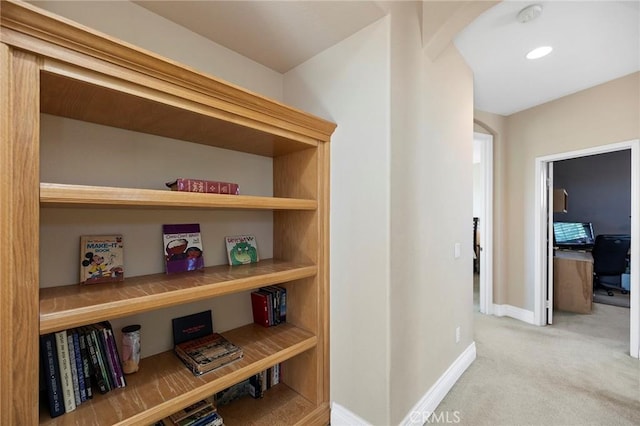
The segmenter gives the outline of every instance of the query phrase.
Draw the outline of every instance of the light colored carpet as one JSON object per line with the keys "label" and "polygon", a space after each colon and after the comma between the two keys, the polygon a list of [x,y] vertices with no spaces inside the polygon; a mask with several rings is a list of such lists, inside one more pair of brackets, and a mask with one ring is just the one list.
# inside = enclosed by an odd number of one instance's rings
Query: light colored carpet
{"label": "light colored carpet", "polygon": [[467,425],[515,426],[522,425],[640,425],[640,362],[628,356],[629,326],[629,309],[595,303],[593,315],[581,315],[556,312],[554,326],[537,327],[506,317],[499,318],[475,313],[475,339],[477,350],[477,358],[441,403],[435,413],[448,413],[448,419],[461,419],[458,424]]}
{"label": "light colored carpet", "polygon": [[594,291],[593,296],[594,302],[629,308],[630,308],[630,293],[623,294],[618,290],[613,290],[613,296],[609,296],[605,289],[599,289]]}

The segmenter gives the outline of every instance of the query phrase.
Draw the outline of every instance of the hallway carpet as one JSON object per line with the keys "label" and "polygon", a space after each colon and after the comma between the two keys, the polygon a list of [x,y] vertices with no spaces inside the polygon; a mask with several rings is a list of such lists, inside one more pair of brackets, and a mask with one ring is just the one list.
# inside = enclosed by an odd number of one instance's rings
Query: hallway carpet
{"label": "hallway carpet", "polygon": [[629,356],[629,310],[609,305],[594,304],[594,312],[591,316],[556,312],[553,326],[537,327],[506,317],[499,318],[475,313],[475,339],[477,350],[477,359],[462,376],[436,410],[433,419],[459,420],[456,424],[477,426],[560,425],[640,425],[640,361]]}

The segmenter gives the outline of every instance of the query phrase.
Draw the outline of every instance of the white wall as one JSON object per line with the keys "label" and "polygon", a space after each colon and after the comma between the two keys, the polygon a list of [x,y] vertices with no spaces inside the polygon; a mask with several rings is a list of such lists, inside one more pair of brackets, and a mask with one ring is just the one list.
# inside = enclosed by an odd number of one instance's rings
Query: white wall
{"label": "white wall", "polygon": [[285,74],[284,85],[285,102],[339,123],[331,142],[331,381],[331,399],[375,424],[385,424],[389,416],[388,389],[389,323],[389,168],[389,18],[384,18]]}
{"label": "white wall", "polygon": [[161,55],[250,90],[277,100],[282,100],[282,75],[260,64],[184,28],[129,1],[48,1],[30,1],[32,4],[119,39]]}

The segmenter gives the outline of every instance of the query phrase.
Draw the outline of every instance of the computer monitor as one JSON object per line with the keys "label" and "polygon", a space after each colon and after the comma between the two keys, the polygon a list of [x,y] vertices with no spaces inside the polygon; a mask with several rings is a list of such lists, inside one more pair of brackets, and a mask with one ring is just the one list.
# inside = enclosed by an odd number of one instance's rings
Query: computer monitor
{"label": "computer monitor", "polygon": [[576,249],[587,249],[593,247],[595,240],[592,224],[588,222],[554,222],[554,245],[559,248]]}

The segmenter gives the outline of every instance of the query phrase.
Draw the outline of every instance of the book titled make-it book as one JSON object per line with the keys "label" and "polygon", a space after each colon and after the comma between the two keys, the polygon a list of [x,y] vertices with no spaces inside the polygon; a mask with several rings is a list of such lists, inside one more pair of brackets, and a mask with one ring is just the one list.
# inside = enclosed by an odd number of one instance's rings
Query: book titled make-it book
{"label": "book titled make-it book", "polygon": [[259,257],[256,237],[252,235],[238,235],[236,236],[229,236],[225,237],[225,241],[229,265],[239,265],[259,262]]}
{"label": "book titled make-it book", "polygon": [[199,270],[204,269],[203,247],[199,224],[164,224],[163,229],[164,253],[166,269],[166,273],[170,273]]}
{"label": "book titled make-it book", "polygon": [[124,281],[124,247],[122,235],[82,235],[80,239],[80,283],[87,284]]}

